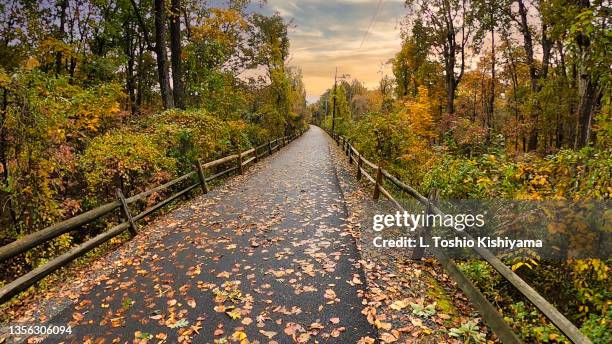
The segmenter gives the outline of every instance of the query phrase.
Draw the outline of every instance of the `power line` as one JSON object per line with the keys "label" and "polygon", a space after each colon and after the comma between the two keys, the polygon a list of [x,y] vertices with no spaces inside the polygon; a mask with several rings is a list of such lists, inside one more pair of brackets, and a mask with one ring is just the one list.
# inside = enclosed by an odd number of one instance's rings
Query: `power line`
{"label": "power line", "polygon": [[382,4],[384,0],[379,0],[377,6],[375,13],[371,20],[367,29],[362,39],[359,49],[362,47],[365,41],[369,34],[370,30],[378,15],[380,11]]}

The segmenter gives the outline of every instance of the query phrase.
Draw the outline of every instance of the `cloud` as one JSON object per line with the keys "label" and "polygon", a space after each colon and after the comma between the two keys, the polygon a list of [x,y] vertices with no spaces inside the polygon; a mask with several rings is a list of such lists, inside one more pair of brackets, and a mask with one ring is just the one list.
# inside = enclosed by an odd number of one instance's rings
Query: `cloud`
{"label": "cloud", "polygon": [[334,72],[337,65],[340,74],[349,74],[363,82],[367,87],[376,87],[380,78],[381,64],[389,60],[400,48],[399,23],[406,13],[403,0],[383,0],[378,14],[362,47],[360,45],[378,6],[378,0],[342,0],[338,1],[320,0],[269,0],[261,10],[270,13],[278,12],[287,20],[293,20],[294,27],[290,29],[289,34],[291,41],[290,64],[302,68],[308,98],[313,99],[321,94],[332,85]]}

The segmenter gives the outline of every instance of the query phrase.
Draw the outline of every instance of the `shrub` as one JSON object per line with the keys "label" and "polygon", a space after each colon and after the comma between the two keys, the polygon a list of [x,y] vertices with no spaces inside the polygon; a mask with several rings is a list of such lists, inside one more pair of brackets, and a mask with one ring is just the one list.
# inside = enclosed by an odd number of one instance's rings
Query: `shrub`
{"label": "shrub", "polygon": [[10,76],[0,70],[0,86],[5,89],[5,111],[2,125],[5,136],[4,159],[9,166],[0,166],[0,170],[4,172],[10,169],[10,175],[0,183],[0,203],[5,204],[10,203],[12,223],[7,226],[15,230],[7,235],[13,237],[29,233],[72,214],[80,208],[78,202],[71,198],[82,185],[76,179],[77,154],[90,137],[97,135],[115,125],[120,115],[119,104],[124,96],[120,85],[111,83],[89,88],[85,88],[69,83],[68,79],[52,77],[36,71],[20,71]]}
{"label": "shrub", "polygon": [[581,332],[588,336],[594,344],[603,344],[612,343],[612,332],[610,328],[612,321],[612,309],[608,309],[604,316],[599,316],[591,314],[588,320],[584,322],[581,328]]}
{"label": "shrub", "polygon": [[94,138],[80,159],[80,166],[85,178],[89,193],[99,200],[106,198],[113,197],[115,188],[119,187],[126,193],[133,193],[144,190],[169,179],[176,173],[176,161],[165,154],[165,150],[154,142],[152,138],[145,134],[122,131],[116,131]]}

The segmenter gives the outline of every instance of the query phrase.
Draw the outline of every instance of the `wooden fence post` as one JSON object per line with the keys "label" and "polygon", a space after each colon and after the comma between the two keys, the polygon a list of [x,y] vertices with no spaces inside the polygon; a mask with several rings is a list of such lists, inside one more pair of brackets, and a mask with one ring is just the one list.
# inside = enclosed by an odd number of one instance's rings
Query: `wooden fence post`
{"label": "wooden fence post", "polygon": [[357,165],[357,180],[360,180],[362,176],[362,171],[361,173],[362,165],[362,159],[361,154],[357,153],[358,162]]}
{"label": "wooden fence post", "polygon": [[238,153],[238,158],[237,158],[239,173],[241,175],[243,174],[244,170],[242,162],[243,162],[242,156],[242,152],[240,150]]}
{"label": "wooden fence post", "polygon": [[353,154],[350,144],[348,146],[348,151],[349,165],[352,165],[353,161]]}
{"label": "wooden fence post", "polygon": [[[416,233],[416,238],[414,239],[418,240],[419,245],[418,243],[415,247],[412,255],[412,259],[416,260],[420,260],[423,256],[424,251],[424,247],[419,243],[426,241],[423,238],[427,231],[428,233],[430,228],[428,225],[426,228],[423,228],[419,226],[415,231]],[[431,213],[431,199],[428,199],[428,202],[426,212],[426,216],[430,215]],[[415,225],[417,224],[412,224]]]}
{"label": "wooden fence post", "polygon": [[197,170],[200,181],[201,186],[202,188],[203,194],[207,194],[209,190],[208,189],[208,185],[207,185],[205,172],[202,166],[200,159],[198,159],[197,164]]}
{"label": "wooden fence post", "polygon": [[272,142],[273,141],[269,140],[268,145],[269,155],[272,155]]}
{"label": "wooden fence post", "polygon": [[122,213],[125,219],[129,224],[129,230],[131,235],[134,236],[137,234],[137,228],[136,224],[133,219],[129,210],[129,208],[121,189],[117,188],[116,191],[116,195],[121,204]]}
{"label": "wooden fence post", "polygon": [[340,146],[340,138],[338,134],[335,134],[336,138],[337,147],[338,146]]}
{"label": "wooden fence post", "polygon": [[259,160],[258,152],[258,148],[256,145],[254,148],[254,161],[256,164]]}
{"label": "wooden fence post", "polygon": [[380,189],[382,182],[382,176],[383,178],[382,171],[382,167],[379,165],[377,169],[376,180],[374,188],[373,199],[377,202],[380,196]]}
{"label": "wooden fence post", "polygon": [[[427,204],[426,209],[426,218],[428,218],[428,215],[433,214],[433,206],[437,204],[439,195],[438,190],[434,188],[429,192]],[[416,230],[417,237],[420,243],[422,237],[427,236],[427,240],[429,240],[431,228],[430,224],[427,222],[425,228],[419,227]],[[412,259],[419,260],[423,257],[424,251],[424,247],[418,244],[413,252]]]}

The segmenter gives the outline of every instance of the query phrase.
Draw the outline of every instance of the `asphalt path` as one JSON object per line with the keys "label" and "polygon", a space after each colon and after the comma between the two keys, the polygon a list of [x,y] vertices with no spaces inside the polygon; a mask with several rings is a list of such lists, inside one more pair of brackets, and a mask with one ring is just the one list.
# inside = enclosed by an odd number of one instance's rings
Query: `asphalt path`
{"label": "asphalt path", "polygon": [[347,227],[345,206],[329,151],[328,139],[321,129],[312,126],[304,135],[235,180],[189,202],[166,216],[179,219],[183,225],[170,227],[168,234],[151,243],[132,258],[123,260],[116,269],[48,322],[57,325],[71,324],[72,335],[47,337],[44,343],[124,343],[128,342],[169,343],[357,343],[361,337],[376,337],[375,331],[361,313],[365,279],[358,263],[359,257],[354,240]]}

